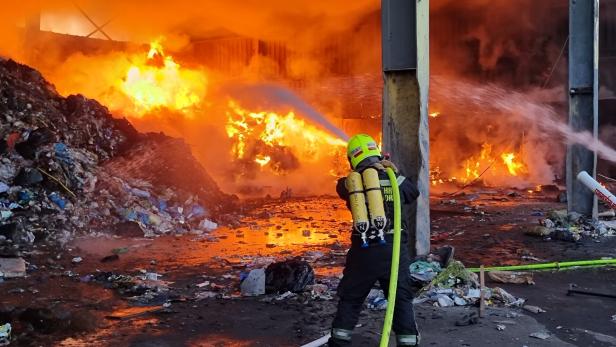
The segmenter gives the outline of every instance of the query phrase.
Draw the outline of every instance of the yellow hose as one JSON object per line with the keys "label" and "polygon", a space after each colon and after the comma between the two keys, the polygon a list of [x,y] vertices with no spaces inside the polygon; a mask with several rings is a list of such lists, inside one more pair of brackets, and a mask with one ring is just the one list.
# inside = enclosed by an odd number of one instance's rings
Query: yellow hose
{"label": "yellow hose", "polygon": [[390,278],[388,297],[388,302],[380,343],[380,347],[388,347],[389,339],[393,321],[393,317],[396,299],[400,251],[401,235],[401,213],[400,194],[396,176],[391,168],[386,169],[392,188],[394,201],[394,235],[392,255]]}

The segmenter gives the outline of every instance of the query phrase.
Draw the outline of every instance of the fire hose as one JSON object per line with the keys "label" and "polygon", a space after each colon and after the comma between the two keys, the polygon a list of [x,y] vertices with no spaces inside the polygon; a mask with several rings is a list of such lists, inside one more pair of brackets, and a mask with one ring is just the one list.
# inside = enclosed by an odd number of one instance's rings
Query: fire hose
{"label": "fire hose", "polygon": [[398,277],[400,251],[401,235],[401,208],[399,187],[398,186],[396,176],[391,168],[387,168],[386,172],[387,172],[392,188],[394,201],[394,234],[392,256],[390,278],[388,297],[388,303],[386,311],[384,323],[381,336],[380,347],[387,347],[389,342],[389,338],[392,326],[396,298]]}
{"label": "fire hose", "polygon": [[[587,267],[610,266],[616,266],[616,259],[598,259],[594,260],[585,260],[561,262],[538,263],[534,264],[521,265],[505,266],[485,267],[483,271],[521,271],[540,270],[561,269],[565,269],[575,267]],[[474,272],[479,272],[481,268],[468,268],[469,271]]]}
{"label": "fire hose", "polygon": [[[401,238],[401,209],[400,194],[396,176],[394,172],[391,168],[387,168],[386,171],[393,191],[394,207],[394,233],[392,255],[390,279],[388,295],[388,301],[379,347],[387,347],[389,343],[389,338],[391,331],[393,321],[393,317],[396,299],[398,276]],[[320,338],[302,346],[303,347],[316,347],[321,346],[329,340],[330,333]]]}

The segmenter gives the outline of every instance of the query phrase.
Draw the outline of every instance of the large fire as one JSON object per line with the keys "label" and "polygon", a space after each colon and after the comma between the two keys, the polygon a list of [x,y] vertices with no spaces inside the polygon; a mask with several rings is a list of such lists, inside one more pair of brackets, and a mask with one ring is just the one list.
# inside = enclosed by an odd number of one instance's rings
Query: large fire
{"label": "large fire", "polygon": [[311,164],[325,159],[332,163],[336,162],[335,158],[345,151],[346,142],[325,132],[297,117],[292,110],[283,115],[272,111],[251,111],[244,108],[236,101],[230,100],[228,104],[226,131],[229,138],[233,140],[232,155],[239,160],[248,160],[256,163],[263,168],[267,168],[274,173],[282,174],[295,167],[294,158],[299,158],[304,164]]}
{"label": "large fire", "polygon": [[499,176],[503,177],[510,176],[514,177],[528,173],[527,165],[518,159],[519,155],[513,152],[504,151],[497,155],[493,155],[493,145],[488,143],[484,143],[479,154],[472,156],[461,163],[457,171],[450,173],[448,178],[436,164],[431,172],[431,181],[432,185],[442,184],[446,182],[468,184],[478,180],[483,177],[485,178]]}
{"label": "large fire", "polygon": [[203,71],[184,69],[170,56],[165,54],[160,39],[153,41],[150,45],[150,49],[146,57],[138,56],[132,58],[132,64],[129,68],[119,87],[124,94],[132,101],[133,107],[132,111],[138,116],[163,108],[184,113],[187,117],[191,117],[192,113],[188,111],[192,108],[198,106],[206,92],[208,79]]}
{"label": "large fire", "polygon": [[[101,85],[99,89],[86,89],[86,95],[94,96],[110,108],[114,113],[128,117],[138,127],[146,131],[162,131],[175,136],[181,136],[194,146],[196,155],[208,166],[214,157],[226,170],[211,169],[213,175],[222,175],[218,181],[232,191],[236,186],[232,181],[242,177],[254,179],[251,184],[284,187],[288,185],[299,185],[297,176],[309,169],[311,177],[308,181],[313,182],[331,181],[331,175],[340,176],[349,168],[345,158],[344,141],[320,127],[292,104],[285,104],[258,87],[250,93],[239,93],[229,86],[244,82],[228,78],[219,72],[202,65],[187,65],[185,61],[176,59],[165,50],[161,39],[152,42],[148,50],[137,52],[118,52],[98,58],[81,57],[75,64],[91,66],[96,62],[105,67],[99,70],[100,80],[90,85]],[[80,82],[61,85],[63,94],[84,92],[84,84]],[[286,176],[274,184],[265,180],[268,174]],[[260,108],[254,106],[255,100],[261,100],[269,106]],[[319,184],[313,191],[323,192]]]}

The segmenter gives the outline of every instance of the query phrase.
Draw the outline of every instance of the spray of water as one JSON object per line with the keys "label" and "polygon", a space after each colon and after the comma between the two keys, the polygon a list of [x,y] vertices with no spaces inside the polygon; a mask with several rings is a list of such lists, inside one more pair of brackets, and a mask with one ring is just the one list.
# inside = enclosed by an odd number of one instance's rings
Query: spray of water
{"label": "spray of water", "polygon": [[281,86],[269,84],[254,84],[232,88],[232,92],[244,94],[259,95],[261,99],[275,105],[285,105],[292,106],[292,108],[314,124],[342,139],[346,141],[349,138],[347,134],[329,121],[326,117],[316,110],[300,97],[289,89]]}
{"label": "spray of water", "polygon": [[448,102],[460,105],[469,106],[464,112],[489,112],[493,110],[500,114],[506,114],[515,117],[519,117],[540,128],[548,138],[556,137],[568,144],[579,144],[595,152],[602,158],[616,164],[616,151],[598,139],[588,132],[577,132],[561,121],[553,107],[530,96],[526,93],[508,90],[492,84],[481,85],[458,80],[452,80],[440,77],[432,77],[431,82],[431,92],[438,94],[438,98],[447,98]]}

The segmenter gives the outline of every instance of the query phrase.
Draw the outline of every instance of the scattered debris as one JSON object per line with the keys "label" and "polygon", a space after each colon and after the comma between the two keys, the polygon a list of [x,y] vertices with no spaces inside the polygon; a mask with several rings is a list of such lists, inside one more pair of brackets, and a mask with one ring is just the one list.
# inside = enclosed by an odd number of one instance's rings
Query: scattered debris
{"label": "scattered debris", "polygon": [[311,299],[332,300],[334,296],[330,292],[329,286],[325,284],[313,284],[310,291],[311,293]]}
{"label": "scattered debris", "polygon": [[265,289],[266,293],[279,293],[289,291],[295,293],[303,291],[306,287],[306,286],[314,283],[314,272],[309,263],[299,258],[296,258],[270,264],[265,271]]}
{"label": "scattered debris", "polygon": [[257,296],[265,294],[266,274],[264,269],[253,269],[241,283],[241,292],[242,296]]}
{"label": "scattered debris", "polygon": [[[477,278],[477,275],[467,270],[461,262],[454,260],[430,282],[421,289],[419,295],[414,299],[414,303],[431,302],[441,307],[463,306],[476,304],[481,296],[480,285]],[[491,299],[490,304],[500,304],[506,306],[521,306],[526,300],[514,297],[503,289],[497,287],[492,289],[486,288],[484,292],[484,299]]]}
{"label": "scattered debris", "polygon": [[501,324],[497,324],[496,327],[496,328],[498,331],[502,331],[506,329],[506,325]]}
{"label": "scattered debris", "polygon": [[580,214],[573,212],[569,213],[565,210],[554,210],[547,213],[547,218],[540,220],[540,225],[532,226],[525,231],[526,235],[569,242],[578,242],[583,237],[597,238],[607,236],[616,236],[616,222],[612,221],[595,221],[586,218]]}
{"label": "scattered debris", "polygon": [[533,313],[537,314],[540,313],[545,313],[546,311],[541,308],[537,306],[529,305],[524,305],[522,308],[527,311]]}
{"label": "scattered debris", "polygon": [[0,258],[0,278],[4,277],[5,278],[15,278],[22,277],[26,276],[26,261],[22,258]]}
{"label": "scattered debris", "polygon": [[281,301],[287,299],[292,298],[297,296],[298,295],[294,293],[289,291],[287,291],[282,294],[281,294],[274,299],[277,301]]}
{"label": "scattered debris", "polygon": [[437,295],[437,301],[440,307],[450,307],[455,305],[455,301],[453,300],[448,296],[444,294],[441,294]]}
{"label": "scattered debris", "polygon": [[371,290],[366,300],[366,304],[369,309],[376,310],[384,310],[388,307],[387,306],[388,303],[383,291],[379,289],[371,289]]}
{"label": "scattered debris", "polygon": [[509,293],[503,289],[499,287],[496,287],[492,289],[492,298],[493,298],[502,302],[507,306],[521,306],[524,304],[525,300],[520,298],[517,298]]}
{"label": "scattered debris", "polygon": [[83,260],[83,258],[78,256],[79,257],[74,257],[71,262],[74,264],[77,264],[82,262]]}
{"label": "scattered debris", "polygon": [[206,287],[210,285],[210,281],[204,281],[206,282],[199,283],[195,285],[197,288],[201,288]]}
{"label": "scattered debris", "polygon": [[543,332],[534,332],[536,333],[532,333],[528,336],[539,339],[544,340],[548,339],[551,335],[549,333]]}
{"label": "scattered debris", "polygon": [[160,274],[145,271],[133,276],[133,275],[118,274],[111,272],[97,272],[89,276],[88,282],[92,281],[100,283],[107,287],[117,290],[119,294],[132,303],[139,305],[160,305],[168,301],[169,295],[169,288],[170,282],[166,282],[159,279]]}
{"label": "scattered debris", "polygon": [[[526,234],[531,236],[546,237],[550,235],[551,231],[549,227],[545,226],[534,226],[526,230]],[[549,223],[552,223],[548,225],[554,225],[552,221],[548,219]]]}
{"label": "scattered debris", "polygon": [[409,268],[410,273],[412,277],[422,282],[429,282],[441,272],[441,265],[437,262],[431,262],[419,260],[412,263]]}
{"label": "scattered debris", "polygon": [[530,272],[501,271],[500,271],[488,271],[488,277],[493,281],[501,283],[527,284],[534,285],[535,283],[533,280],[533,274]]}
{"label": "scattered debris", "polygon": [[221,295],[217,293],[212,291],[201,291],[203,292],[198,292],[195,296],[195,300],[199,301],[202,300],[207,299],[216,298],[220,296]]}
{"label": "scattered debris", "polygon": [[5,323],[7,324],[0,325],[0,346],[10,345],[12,327],[10,323]]}

